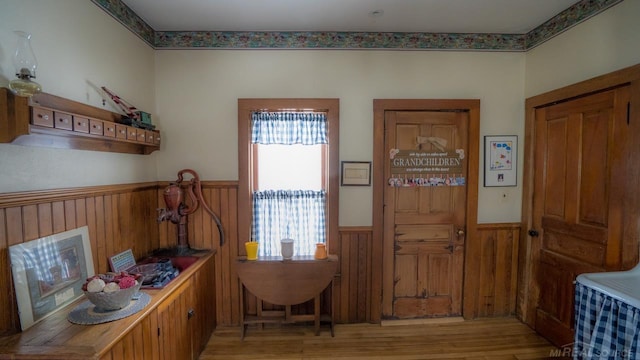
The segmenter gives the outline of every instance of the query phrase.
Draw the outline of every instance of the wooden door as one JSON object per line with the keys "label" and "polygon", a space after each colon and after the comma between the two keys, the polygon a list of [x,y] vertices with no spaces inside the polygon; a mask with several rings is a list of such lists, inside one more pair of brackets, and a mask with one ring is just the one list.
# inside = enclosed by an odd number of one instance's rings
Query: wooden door
{"label": "wooden door", "polygon": [[[466,185],[451,186],[447,183],[439,186],[392,186],[386,183],[384,193],[384,242],[393,241],[393,296],[391,317],[401,319],[461,315],[463,266],[465,231]],[[468,111],[387,111],[385,115],[385,137],[386,163],[390,164],[390,153],[391,149],[405,150],[440,151],[444,148],[467,153]],[[467,165],[463,155],[460,177],[466,179]],[[444,177],[452,174],[425,174],[419,178]],[[392,177],[390,165],[385,167],[385,180]],[[439,143],[424,139],[440,139]]]}
{"label": "wooden door", "polygon": [[536,235],[539,249],[537,270],[534,275],[540,292],[535,317],[535,329],[559,347],[573,342],[574,287],[573,282],[579,273],[618,270],[622,265],[622,243],[625,170],[628,119],[627,109],[629,98],[628,87],[587,96],[550,106],[538,108],[535,112],[535,164],[533,208],[533,230],[530,234]]}
{"label": "wooden door", "polygon": [[159,351],[160,359],[185,360],[190,360],[197,358],[198,354],[192,347],[192,328],[190,320],[190,311],[192,308],[193,290],[191,278],[183,284],[167,299],[162,302],[158,307]]}

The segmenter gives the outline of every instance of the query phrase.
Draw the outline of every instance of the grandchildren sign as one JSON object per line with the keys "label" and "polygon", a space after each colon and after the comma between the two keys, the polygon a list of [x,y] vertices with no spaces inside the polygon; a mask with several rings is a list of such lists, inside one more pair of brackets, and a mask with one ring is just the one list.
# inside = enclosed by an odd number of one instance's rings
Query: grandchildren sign
{"label": "grandchildren sign", "polygon": [[454,173],[458,174],[462,173],[462,160],[464,155],[461,156],[462,150],[448,151],[427,151],[401,150],[393,149],[397,151],[391,159],[391,174],[431,174]]}
{"label": "grandchildren sign", "polygon": [[463,169],[464,149],[449,150],[445,149],[428,151],[416,150],[406,150],[392,149],[390,152],[390,172],[392,177],[389,181],[390,186],[457,186],[464,185]]}

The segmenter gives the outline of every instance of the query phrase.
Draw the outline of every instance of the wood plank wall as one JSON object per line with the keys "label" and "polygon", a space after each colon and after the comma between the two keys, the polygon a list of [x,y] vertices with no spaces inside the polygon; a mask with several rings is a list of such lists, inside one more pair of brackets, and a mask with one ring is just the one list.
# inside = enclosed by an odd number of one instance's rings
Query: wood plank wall
{"label": "wood plank wall", "polygon": [[371,303],[373,298],[371,285],[372,277],[372,229],[368,227],[340,227],[339,232],[339,242],[336,247],[339,260],[339,273],[334,282],[335,294],[333,298],[335,302],[335,317],[337,323],[348,323],[371,322]]}
{"label": "wood plank wall", "polygon": [[518,253],[520,238],[520,223],[504,223],[502,224],[482,224],[477,226],[474,238],[468,239],[466,259],[474,258],[478,261],[468,262],[465,268],[465,280],[478,285],[465,287],[474,291],[465,293],[465,318],[508,316],[516,314],[516,303],[518,268]]}
{"label": "wood plank wall", "polygon": [[109,271],[108,257],[131,247],[136,257],[141,257],[158,247],[158,227],[154,221],[148,221],[155,217],[155,209],[157,205],[157,183],[92,187],[87,188],[0,194],[0,288],[6,295],[0,297],[0,335],[14,333],[20,329],[17,307],[10,268],[8,248],[13,245],[83,226],[88,226],[96,273]]}
{"label": "wood plank wall", "polygon": [[[86,225],[89,229],[96,272],[109,271],[108,256],[132,248],[136,257],[142,257],[155,249],[175,246],[177,226],[167,222],[156,224],[157,208],[165,206],[161,194],[168,183],[145,183],[4,194],[0,194],[0,270],[0,288],[11,295],[0,297],[0,335],[9,334],[19,330],[19,321],[9,265],[8,246]],[[217,249],[215,264],[216,282],[216,316],[218,325],[228,326],[239,325],[239,287],[235,264],[237,256],[245,254],[244,244],[238,244],[237,211],[237,182],[203,181],[203,194],[211,209],[220,216],[225,232],[225,244],[220,246],[216,223],[201,209],[189,217],[188,232],[191,247],[202,249]],[[474,239],[467,240],[474,245],[467,247],[467,257],[476,257],[474,268],[464,270],[473,273],[465,278],[477,284],[473,292],[465,295],[470,298],[467,318],[515,315],[517,260],[519,224],[484,224],[478,226]],[[373,302],[381,300],[372,293],[372,270],[381,260],[372,258],[372,229],[368,227],[342,227],[339,232],[338,242],[330,247],[339,258],[339,272],[335,279],[333,296],[337,323],[369,322],[376,318],[371,312]],[[249,308],[255,309],[255,298],[248,297]],[[305,311],[310,308],[310,303],[299,307],[298,311]]]}
{"label": "wood plank wall", "polygon": [[[239,285],[235,265],[235,260],[239,254],[244,254],[244,244],[238,244],[237,214],[238,182],[202,181],[202,195],[212,211],[219,216],[224,230],[225,242],[221,247],[217,225],[208,213],[201,208],[188,217],[187,233],[190,247],[197,249],[216,249],[215,260],[216,288],[216,315],[217,323],[223,325],[239,325]],[[177,226],[169,222],[164,222],[160,224],[159,239],[160,247],[174,247],[177,243]],[[168,183],[160,183],[157,192],[158,201],[164,208],[163,192]]]}

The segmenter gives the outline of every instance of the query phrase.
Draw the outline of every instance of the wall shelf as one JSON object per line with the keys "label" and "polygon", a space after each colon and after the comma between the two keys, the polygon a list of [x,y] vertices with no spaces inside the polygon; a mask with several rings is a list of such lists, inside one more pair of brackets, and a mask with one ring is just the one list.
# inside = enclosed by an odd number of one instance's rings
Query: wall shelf
{"label": "wall shelf", "polygon": [[118,123],[122,116],[120,114],[49,94],[43,93],[34,95],[31,99],[14,95],[11,91],[5,88],[0,88],[0,143],[10,143],[29,146],[139,154],[148,154],[160,149],[160,132],[156,130],[146,130]]}

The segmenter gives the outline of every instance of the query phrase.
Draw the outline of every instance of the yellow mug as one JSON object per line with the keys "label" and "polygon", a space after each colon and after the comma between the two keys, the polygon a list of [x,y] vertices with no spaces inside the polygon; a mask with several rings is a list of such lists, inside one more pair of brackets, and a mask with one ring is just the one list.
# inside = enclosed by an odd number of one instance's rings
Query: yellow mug
{"label": "yellow mug", "polygon": [[256,242],[245,242],[245,247],[247,255],[247,260],[257,260],[258,256],[258,243]]}

